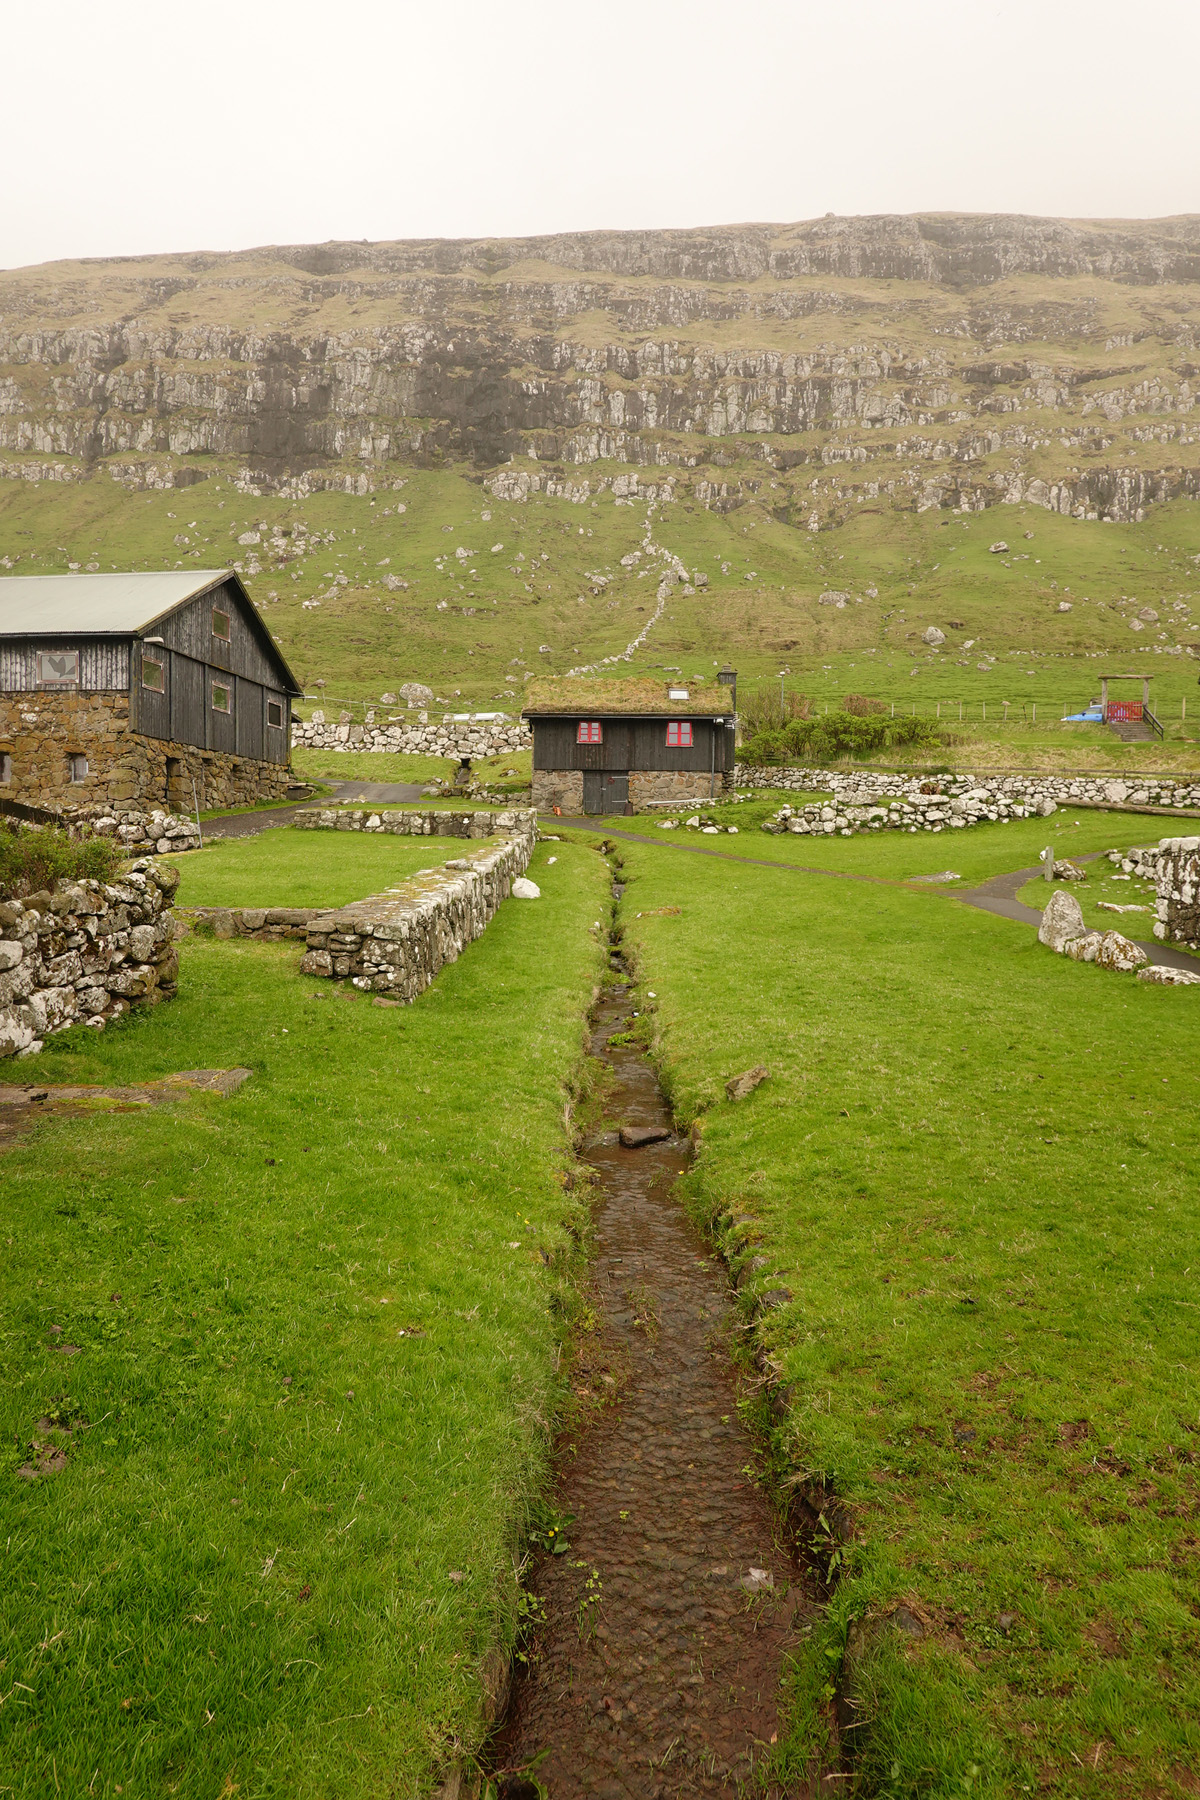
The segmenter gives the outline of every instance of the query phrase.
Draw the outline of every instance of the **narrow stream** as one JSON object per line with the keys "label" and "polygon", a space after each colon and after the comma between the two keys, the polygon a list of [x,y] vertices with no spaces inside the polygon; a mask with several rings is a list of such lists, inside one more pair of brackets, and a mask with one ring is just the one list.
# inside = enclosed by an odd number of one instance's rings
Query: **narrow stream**
{"label": "narrow stream", "polygon": [[[647,1058],[636,1047],[610,1043],[630,1022],[630,991],[606,989],[593,1017],[592,1049],[610,1068],[603,1120],[580,1154],[596,1172],[592,1295],[603,1326],[586,1340],[577,1381],[613,1398],[593,1412],[584,1431],[561,1447],[555,1504],[571,1549],[539,1558],[531,1586],[545,1608],[490,1759],[501,1800],[533,1800],[539,1788],[554,1800],[660,1800],[757,1792],[781,1800],[811,1789],[771,1783],[767,1766],[780,1724],[781,1676],[819,1604],[769,1496],[754,1478],[754,1443],[739,1421],[737,1380],[727,1347],[731,1316],[728,1278],[671,1194],[688,1161],[688,1145],[672,1132],[669,1110]],[[621,1126],[663,1131],[662,1140],[634,1149],[620,1144]]]}

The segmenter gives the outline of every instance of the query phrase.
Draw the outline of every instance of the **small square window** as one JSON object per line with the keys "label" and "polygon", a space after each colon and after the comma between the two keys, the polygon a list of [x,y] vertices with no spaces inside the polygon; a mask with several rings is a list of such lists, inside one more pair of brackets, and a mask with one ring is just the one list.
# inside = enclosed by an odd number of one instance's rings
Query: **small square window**
{"label": "small square window", "polygon": [[212,683],[212,710],[227,714],[231,712],[231,690],[229,686],[221,683]]}
{"label": "small square window", "polygon": [[689,690],[685,687],[670,687],[668,691],[668,697],[673,700],[679,699],[686,700],[689,698]]}
{"label": "small square window", "polygon": [[602,742],[602,727],[600,721],[582,721],[578,723],[577,736],[577,742],[583,744],[598,744]]}
{"label": "small square window", "polygon": [[142,656],[142,684],[143,688],[160,693],[165,691],[165,669],[162,661]]}
{"label": "small square window", "polygon": [[666,741],[667,747],[693,747],[693,727],[690,721],[672,721],[667,723],[667,734]]}
{"label": "small square window", "polygon": [[80,754],[71,754],[68,758],[68,767],[69,781],[73,784],[83,783],[88,779],[89,765],[86,755]]}
{"label": "small square window", "polygon": [[7,785],[12,783],[12,758],[10,752],[0,752],[0,785]]}
{"label": "small square window", "polygon": [[230,640],[230,612],[214,607],[212,614],[212,636],[226,642]]}
{"label": "small square window", "polygon": [[269,727],[282,728],[284,720],[282,702],[268,700],[267,705],[267,722]]}

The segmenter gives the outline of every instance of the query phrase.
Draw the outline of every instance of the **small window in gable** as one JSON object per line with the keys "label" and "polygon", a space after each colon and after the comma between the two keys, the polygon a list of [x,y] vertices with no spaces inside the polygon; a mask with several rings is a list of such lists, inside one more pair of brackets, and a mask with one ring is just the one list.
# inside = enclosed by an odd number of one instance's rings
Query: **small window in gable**
{"label": "small window in gable", "polygon": [[691,721],[672,721],[667,723],[667,734],[666,741],[667,747],[693,747],[693,727]]}
{"label": "small window in gable", "polygon": [[212,686],[212,710],[227,714],[231,712],[231,690],[228,685],[214,682]]}
{"label": "small window in gable", "polygon": [[577,730],[577,742],[581,744],[598,744],[602,742],[602,726],[600,721],[580,721]]}
{"label": "small window in gable", "polygon": [[267,705],[267,722],[269,727],[282,728],[283,724],[283,706],[281,702],[268,700]]}
{"label": "small window in gable", "polygon": [[689,697],[689,691],[686,687],[676,686],[668,688],[668,697],[673,700],[687,700]]}
{"label": "small window in gable", "polygon": [[143,655],[141,669],[142,687],[160,693],[165,691],[165,669],[162,661]]}
{"label": "small window in gable", "polygon": [[86,755],[73,753],[68,756],[68,775],[70,783],[75,784],[86,782],[89,772],[89,765]]}
{"label": "small window in gable", "polygon": [[228,611],[214,607],[212,614],[212,633],[213,637],[226,642],[230,641],[230,615]]}

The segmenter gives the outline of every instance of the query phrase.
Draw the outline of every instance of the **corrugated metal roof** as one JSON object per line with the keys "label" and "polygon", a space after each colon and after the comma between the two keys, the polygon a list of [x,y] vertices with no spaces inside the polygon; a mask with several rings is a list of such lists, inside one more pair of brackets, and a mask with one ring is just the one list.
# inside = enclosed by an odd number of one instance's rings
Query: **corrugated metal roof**
{"label": "corrugated metal roof", "polygon": [[193,596],[228,578],[229,570],[194,570],[185,571],[0,577],[0,636],[136,633]]}

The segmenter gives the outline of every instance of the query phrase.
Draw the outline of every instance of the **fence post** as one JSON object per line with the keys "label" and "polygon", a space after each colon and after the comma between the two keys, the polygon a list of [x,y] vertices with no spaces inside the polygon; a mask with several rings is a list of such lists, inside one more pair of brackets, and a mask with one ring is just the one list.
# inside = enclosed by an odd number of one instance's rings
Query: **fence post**
{"label": "fence post", "polygon": [[1181,697],[1181,724],[1186,721],[1186,696]]}
{"label": "fence post", "polygon": [[986,720],[986,700],[982,704],[982,717],[985,722]]}
{"label": "fence post", "polygon": [[891,704],[891,715],[894,719],[895,713],[895,706],[893,701]]}
{"label": "fence post", "polygon": [[937,703],[936,716],[940,722],[940,702]]}
{"label": "fence post", "polygon": [[1032,708],[1032,721],[1036,726],[1036,703],[1033,703]]}
{"label": "fence post", "polygon": [[959,708],[959,722],[962,722],[963,718],[963,704],[960,699]]}

